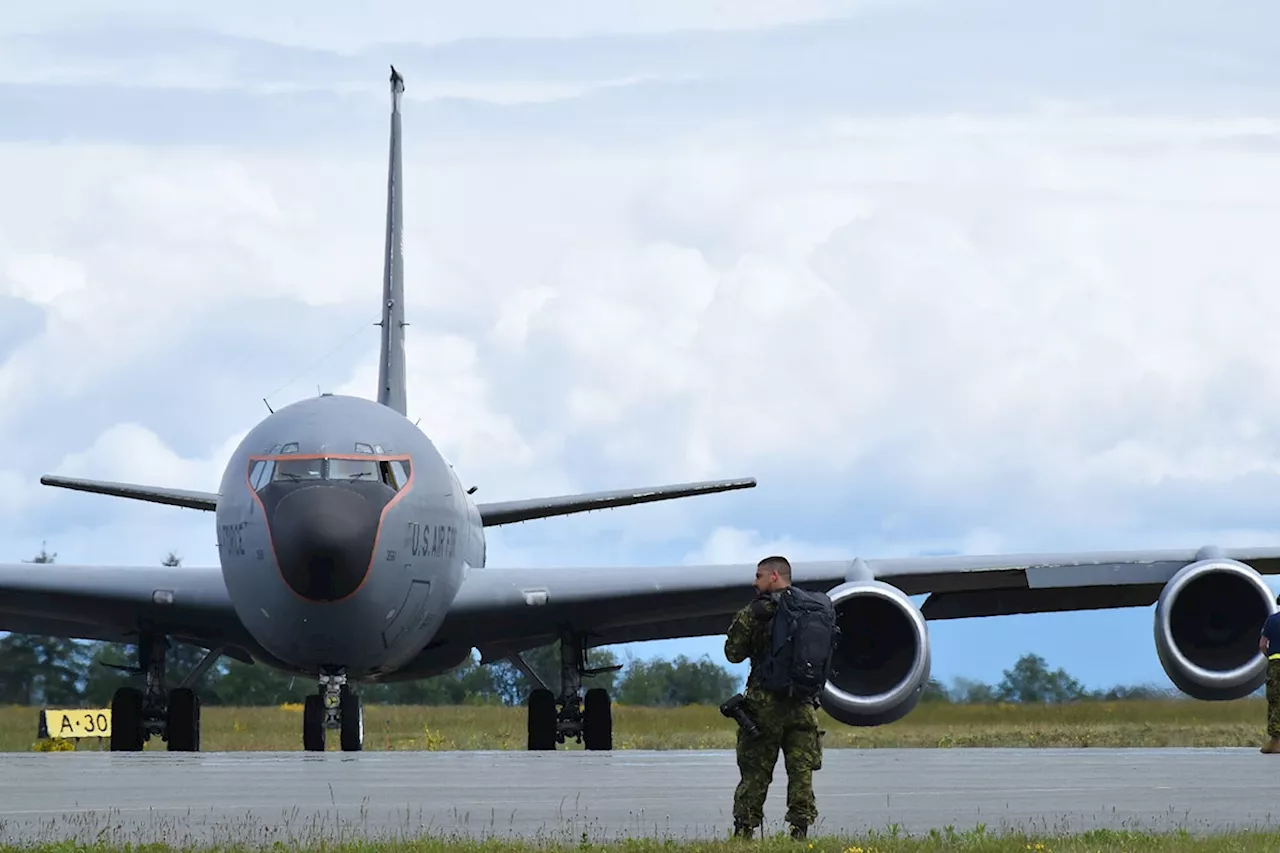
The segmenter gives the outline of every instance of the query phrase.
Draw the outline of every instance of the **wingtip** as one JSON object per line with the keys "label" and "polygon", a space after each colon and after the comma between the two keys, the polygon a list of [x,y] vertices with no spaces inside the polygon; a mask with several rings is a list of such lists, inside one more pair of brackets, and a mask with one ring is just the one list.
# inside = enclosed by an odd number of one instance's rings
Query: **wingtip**
{"label": "wingtip", "polygon": [[401,74],[395,69],[394,65],[390,65],[391,74],[390,75],[390,81],[393,92],[400,92],[404,91],[404,80]]}

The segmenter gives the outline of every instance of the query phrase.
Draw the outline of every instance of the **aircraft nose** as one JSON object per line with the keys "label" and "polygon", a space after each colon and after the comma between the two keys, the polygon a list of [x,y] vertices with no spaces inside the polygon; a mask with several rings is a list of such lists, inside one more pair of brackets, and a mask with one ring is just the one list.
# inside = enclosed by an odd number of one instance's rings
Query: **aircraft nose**
{"label": "aircraft nose", "polygon": [[325,602],[341,599],[355,592],[362,583],[369,569],[382,506],[371,501],[357,490],[331,484],[303,486],[283,496],[272,512],[271,533],[275,552],[283,579],[297,594],[312,601]]}

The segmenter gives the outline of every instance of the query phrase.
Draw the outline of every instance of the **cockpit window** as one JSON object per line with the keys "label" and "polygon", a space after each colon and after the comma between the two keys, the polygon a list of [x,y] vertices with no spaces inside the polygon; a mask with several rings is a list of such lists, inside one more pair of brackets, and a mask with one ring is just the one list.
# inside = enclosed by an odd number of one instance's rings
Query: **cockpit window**
{"label": "cockpit window", "polygon": [[397,491],[405,487],[409,478],[409,462],[405,460],[385,460],[380,463],[382,481]]}
{"label": "cockpit window", "polygon": [[327,460],[328,469],[326,478],[333,480],[364,480],[375,481],[379,479],[380,473],[377,461],[370,459],[335,459]]}
{"label": "cockpit window", "polygon": [[410,479],[410,464],[408,460],[367,458],[282,458],[252,459],[249,474],[249,484],[256,492],[273,482],[294,482],[324,480],[337,481],[381,482],[396,491],[403,489]]}
{"label": "cockpit window", "polygon": [[324,460],[316,458],[308,459],[299,459],[279,460],[275,465],[273,480],[290,482],[294,481],[323,479],[324,473]]}

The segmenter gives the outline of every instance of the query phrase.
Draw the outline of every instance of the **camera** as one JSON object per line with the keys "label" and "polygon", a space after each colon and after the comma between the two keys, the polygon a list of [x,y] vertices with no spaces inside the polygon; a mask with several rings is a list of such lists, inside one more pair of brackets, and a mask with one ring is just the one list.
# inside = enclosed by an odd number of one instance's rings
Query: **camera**
{"label": "camera", "polygon": [[748,736],[753,738],[759,736],[760,730],[758,726],[748,713],[745,707],[745,696],[740,693],[731,697],[720,706],[720,711],[724,716],[735,720]]}

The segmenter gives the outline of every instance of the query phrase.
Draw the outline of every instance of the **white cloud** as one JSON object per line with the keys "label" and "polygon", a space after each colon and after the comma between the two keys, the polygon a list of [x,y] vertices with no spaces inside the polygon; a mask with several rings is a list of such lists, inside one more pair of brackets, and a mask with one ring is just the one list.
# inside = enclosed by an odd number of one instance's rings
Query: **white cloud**
{"label": "white cloud", "polygon": [[[767,555],[776,554],[782,555],[795,562],[803,561],[848,559],[852,556],[845,545],[823,545],[799,541],[790,536],[766,538],[758,531],[721,526],[711,532],[702,546],[686,555],[684,562],[692,565],[703,564],[742,563],[751,566]],[[744,578],[744,586],[751,583],[752,576],[748,573]]]}
{"label": "white cloud", "polygon": [[[244,0],[228,0],[215,6],[178,8],[156,0],[131,4],[128,12],[114,9],[105,14],[98,5],[82,0],[55,0],[37,6],[7,9],[0,21],[0,32],[20,33],[43,29],[121,20],[156,26],[190,26],[273,40],[283,43],[352,51],[371,43],[408,40],[429,43],[484,37],[569,37],[614,33],[656,33],[688,29],[751,29],[773,25],[818,20],[885,5],[881,0],[791,0],[784,4],[762,0],[654,0],[644,4],[590,4],[561,0],[540,4],[535,15],[520,3],[502,2],[468,6],[440,2],[412,3],[405,0],[372,0],[355,15],[336,14],[337,4],[282,2],[265,7]],[[892,0],[899,5],[909,5],[903,0]]]}
{"label": "white cloud", "polygon": [[[700,139],[638,152],[625,147],[567,157],[542,146],[515,160],[496,152],[410,148],[407,202],[411,402],[466,477],[512,478],[524,487],[596,488],[664,479],[800,471],[820,491],[875,472],[866,489],[950,502],[985,493],[1009,519],[1028,489],[1087,518],[1175,476],[1216,489],[1239,477],[1276,472],[1276,396],[1258,392],[1280,381],[1280,366],[1267,350],[1268,318],[1278,307],[1269,249],[1279,218],[1280,154],[1236,147],[1240,137],[1277,133],[1273,124],[1119,119],[1069,113],[995,118],[882,120],[813,125],[783,137],[741,139],[709,129]],[[268,299],[351,310],[343,335],[373,320],[380,274],[382,154],[342,165],[300,152],[291,163],[247,153],[15,149],[5,159],[14,182],[36,172],[56,175],[45,201],[32,192],[0,214],[40,247],[3,258],[8,293],[46,305],[51,325],[0,368],[8,393],[20,406],[120,381],[139,360],[165,359],[221,305],[249,315]],[[337,359],[322,376],[327,388],[370,394],[376,330],[369,326],[361,360]],[[331,330],[284,322],[278,336],[319,355]],[[269,391],[259,372],[225,376],[247,401]],[[217,377],[217,351],[186,352],[174,368],[202,363]],[[107,218],[94,226],[69,198],[95,205]],[[590,484],[572,466],[585,450],[594,461]],[[306,366],[294,361],[271,368],[273,379]],[[270,333],[259,341],[269,357],[277,340]]]}

